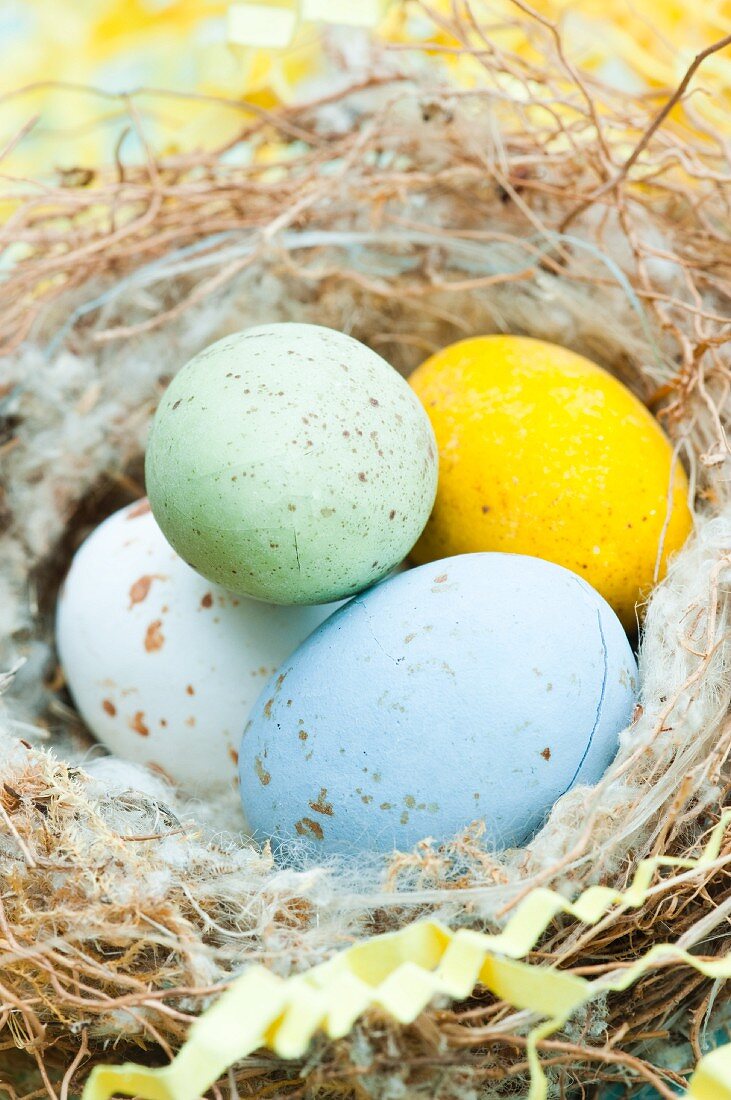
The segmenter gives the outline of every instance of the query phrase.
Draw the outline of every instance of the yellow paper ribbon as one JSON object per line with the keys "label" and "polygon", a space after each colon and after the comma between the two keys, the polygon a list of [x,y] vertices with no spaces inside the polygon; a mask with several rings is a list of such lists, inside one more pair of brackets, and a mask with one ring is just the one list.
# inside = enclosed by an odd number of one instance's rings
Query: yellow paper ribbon
{"label": "yellow paper ribbon", "polygon": [[390,0],[349,0],[345,3],[335,3],[330,0],[253,0],[231,4],[228,13],[228,39],[232,44],[258,48],[285,49],[293,43],[298,29],[303,23],[325,23],[367,28],[371,29],[377,26],[383,18]]}
{"label": "yellow paper ribbon", "polygon": [[[529,1033],[526,1048],[532,1077],[528,1100],[546,1100],[547,1085],[538,1054],[538,1043],[561,1028],[576,1010],[604,993],[625,991],[660,961],[677,960],[712,979],[731,978],[731,955],[706,963],[669,943],[657,945],[630,967],[593,982],[569,972],[518,961],[529,954],[556,915],[562,912],[587,925],[594,925],[613,908],[639,908],[646,900],[654,874],[661,867],[700,871],[718,858],[731,811],[723,813],[699,859],[659,857],[642,861],[629,888],[622,892],[603,886],[590,886],[574,903],[545,888],[535,889],[525,898],[502,932],[490,935],[462,928],[454,932],[434,920],[418,921],[402,930],[364,940],[311,970],[283,980],[259,965],[248,969],[193,1026],[188,1039],[172,1063],[158,1070],[132,1064],[95,1067],[87,1083],[81,1100],[106,1100],[119,1092],[145,1100],[196,1100],[232,1065],[263,1046],[284,1058],[302,1057],[318,1029],[334,1040],[346,1035],[366,1010],[378,1009],[404,1025],[413,1021],[437,995],[463,1001],[481,986],[518,1009],[526,1009],[548,1018]],[[697,1067],[687,1094],[688,1100],[731,1100],[731,1043],[706,1056]]]}

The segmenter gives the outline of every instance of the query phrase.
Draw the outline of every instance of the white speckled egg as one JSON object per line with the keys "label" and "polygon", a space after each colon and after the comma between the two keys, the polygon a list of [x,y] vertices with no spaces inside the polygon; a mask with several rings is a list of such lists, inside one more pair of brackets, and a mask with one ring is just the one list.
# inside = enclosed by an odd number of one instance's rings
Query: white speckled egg
{"label": "white speckled egg", "polygon": [[316,855],[408,848],[425,836],[445,840],[478,819],[484,819],[490,843],[499,849],[523,843],[538,829],[558,797],[576,785],[596,783],[616,754],[619,733],[632,719],[638,669],[619,618],[599,594],[573,572],[534,557],[482,552],[438,561],[389,579],[352,601],[329,619],[283,664],[254,707],[240,751],[241,794],[247,818],[259,837],[272,839],[285,853],[293,842]]}
{"label": "white speckled egg", "polygon": [[185,564],[165,540],[145,499],[112,515],[91,534],[76,554],[59,596],[56,629],[57,647],[72,697],[90,730],[113,754],[149,766],[188,788],[201,793],[235,783],[238,741],[243,724],[263,684],[285,657],[338,606],[280,607],[237,596],[210,583]]}
{"label": "white speckled egg", "polygon": [[280,604],[319,603],[351,596],[388,574],[408,553],[426,523],[435,497],[437,476],[436,446],[429,418],[412,388],[382,357],[350,336],[321,326],[302,324],[269,324],[232,334],[205,349],[178,372],[163,396],[154,421],[146,458],[147,487],[153,512],[171,545],[200,573],[231,590]]}

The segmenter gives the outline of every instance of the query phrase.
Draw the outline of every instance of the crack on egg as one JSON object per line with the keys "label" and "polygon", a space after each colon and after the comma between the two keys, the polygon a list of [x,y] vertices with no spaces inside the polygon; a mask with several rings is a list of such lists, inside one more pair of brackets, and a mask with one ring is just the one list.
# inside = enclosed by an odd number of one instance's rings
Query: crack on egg
{"label": "crack on egg", "polygon": [[571,789],[585,761],[590,749],[601,718],[602,709],[605,697],[608,677],[608,652],[600,614],[597,609],[596,615],[603,655],[603,672],[602,683],[594,721],[587,743],[580,761],[569,784],[562,793],[560,797]]}

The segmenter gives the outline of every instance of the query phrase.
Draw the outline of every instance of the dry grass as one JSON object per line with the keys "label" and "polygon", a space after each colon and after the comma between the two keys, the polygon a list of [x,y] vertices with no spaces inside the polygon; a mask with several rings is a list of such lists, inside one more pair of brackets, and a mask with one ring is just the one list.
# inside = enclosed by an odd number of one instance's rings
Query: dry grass
{"label": "dry grass", "polygon": [[[15,180],[5,196],[16,206],[0,232],[2,248],[24,248],[6,275],[0,309],[0,340],[8,356],[77,306],[63,333],[69,346],[136,340],[175,321],[249,272],[273,269],[310,303],[348,296],[354,316],[368,318],[368,340],[406,368],[443,339],[474,331],[474,316],[532,309],[530,287],[553,287],[557,310],[595,315],[572,324],[580,345],[624,377],[664,421],[688,459],[700,502],[711,518],[727,505],[731,153],[725,136],[706,132],[692,109],[694,64],[676,94],[630,97],[583,75],[565,58],[557,29],[515,0],[515,19],[530,28],[537,61],[502,50],[462,3],[443,24],[442,54],[471,54],[484,73],[480,87],[456,87],[402,71],[400,49],[379,60],[373,77],[312,103],[268,113],[234,101],[221,107],[242,112],[242,132],[226,150],[147,158],[140,165],[80,166],[52,184]],[[194,1014],[244,959],[307,961],[316,900],[303,886],[272,886],[266,857],[257,862],[258,887],[245,898],[222,892],[221,881],[240,873],[240,854],[205,840],[157,804],[114,805],[111,816],[88,797],[86,777],[30,749],[8,763],[0,796],[0,1024],[10,1080],[20,1081],[20,1065],[34,1064],[40,1092],[2,1084],[9,1096],[66,1098],[74,1082],[102,1057],[165,1057],[178,1047]],[[607,843],[592,857],[598,808],[562,854],[541,867],[524,857],[529,882],[627,881],[645,853],[696,854],[727,801],[731,736],[720,664],[728,659],[727,553],[719,554],[700,597],[686,606],[680,641],[692,663],[656,712],[636,751],[626,753],[612,774],[635,784],[626,812],[647,817],[637,846]],[[525,1017],[506,1004],[479,997],[461,1006],[433,1008],[409,1030],[369,1019],[349,1041],[317,1048],[305,1065],[281,1065],[267,1055],[246,1060],[212,1096],[376,1096],[391,1077],[404,1077],[415,1095],[449,1095],[489,1086],[495,1095],[518,1095],[525,1079]],[[685,966],[658,965],[633,990],[577,1022],[576,1032],[541,1044],[562,1096],[574,1085],[590,1096],[597,1081],[645,1081],[669,1098],[683,1077],[654,1063],[653,1041],[683,1036],[697,1059],[706,1018],[723,992]],[[627,964],[660,939],[709,955],[727,953],[731,903],[731,836],[713,866],[657,883],[641,912],[611,914],[592,930],[557,921],[533,959],[598,976]],[[450,882],[466,921],[485,922],[479,902],[486,885],[507,882],[505,870],[470,833],[445,850],[426,845],[395,860],[364,927],[385,928],[430,909]],[[664,736],[692,705],[704,706],[706,738],[695,757]],[[262,159],[242,167],[230,154],[244,144],[263,151],[283,142],[278,163]],[[162,92],[115,98],[144,144],[140,104]],[[160,310],[114,296],[121,285],[154,290]],[[190,864],[172,877],[162,848],[189,845]],[[104,1045],[116,1019],[125,1033],[112,1048]],[[158,893],[134,887],[161,875]],[[520,899],[514,890],[497,919]]]}

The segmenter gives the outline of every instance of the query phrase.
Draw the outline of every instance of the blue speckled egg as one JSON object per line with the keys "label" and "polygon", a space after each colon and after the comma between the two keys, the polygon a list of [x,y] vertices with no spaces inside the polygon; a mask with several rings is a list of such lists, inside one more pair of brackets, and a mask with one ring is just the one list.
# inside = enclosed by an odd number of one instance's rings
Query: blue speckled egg
{"label": "blue speckled egg", "polygon": [[615,755],[620,731],[631,721],[638,669],[621,624],[605,600],[583,580],[562,567],[532,557],[481,552],[438,561],[391,578],[348,603],[308,638],[281,667],[256,702],[241,745],[240,774],[243,808],[257,838],[271,838],[284,851],[298,839],[317,855],[407,848],[425,836],[444,841],[476,819],[484,819],[490,843],[498,849],[522,844],[538,829],[556,800],[573,786],[596,783]]}

